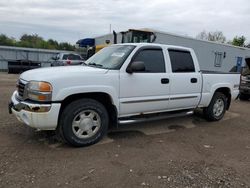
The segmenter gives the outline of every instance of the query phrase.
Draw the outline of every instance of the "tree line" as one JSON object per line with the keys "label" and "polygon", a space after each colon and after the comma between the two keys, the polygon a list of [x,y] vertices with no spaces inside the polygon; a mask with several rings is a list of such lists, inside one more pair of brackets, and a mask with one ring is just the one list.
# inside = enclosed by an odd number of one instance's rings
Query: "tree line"
{"label": "tree line", "polygon": [[4,34],[0,34],[0,45],[11,46],[19,47],[38,48],[44,49],[63,50],[75,51],[75,46],[70,44],[71,43],[63,42],[59,42],[55,40],[51,39],[46,40],[44,39],[40,36],[36,34],[30,34],[32,35],[27,34],[23,34],[18,41],[17,39],[16,39],[12,37],[8,37],[8,36]]}
{"label": "tree line", "polygon": [[198,39],[204,40],[217,42],[230,44],[235,46],[244,47],[250,48],[250,43],[246,43],[246,37],[242,35],[243,36],[236,36],[231,40],[227,41],[225,36],[224,35],[222,31],[212,31],[208,32],[204,30],[205,31],[200,32],[196,37]]}
{"label": "tree line", "polygon": [[[12,37],[8,37],[8,36],[4,34],[0,34],[0,45],[11,46],[19,47],[38,48],[46,49],[61,50],[66,50],[73,51],[75,50],[75,46],[70,44],[71,43],[63,42],[59,42],[55,40],[51,39],[46,40],[44,39],[40,36],[36,34],[30,34],[32,35],[27,34],[23,34],[18,41],[17,39],[16,39]],[[212,32],[212,31],[208,32],[204,30],[204,31],[200,32],[196,37],[198,39],[217,42],[230,44],[235,46],[246,47],[250,48],[250,43],[246,44],[246,37],[244,36],[236,36],[231,40],[227,41],[225,36],[224,36],[223,32],[219,31],[216,31]]]}

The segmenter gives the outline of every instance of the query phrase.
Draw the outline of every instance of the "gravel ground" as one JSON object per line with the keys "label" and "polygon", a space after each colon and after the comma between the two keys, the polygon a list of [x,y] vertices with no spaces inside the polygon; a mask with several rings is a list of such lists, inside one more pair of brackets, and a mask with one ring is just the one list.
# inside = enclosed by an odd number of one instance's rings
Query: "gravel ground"
{"label": "gravel ground", "polygon": [[83,148],[73,148],[59,142],[52,131],[37,131],[30,128],[17,121],[13,115],[8,115],[7,104],[11,94],[15,89],[17,75],[9,75],[5,73],[0,73],[0,171],[0,187],[125,187],[240,187],[250,187],[250,114],[249,110],[250,101],[234,101],[230,110],[221,122],[208,122],[203,119],[199,112],[193,116],[124,126],[111,130],[106,138],[98,144]]}

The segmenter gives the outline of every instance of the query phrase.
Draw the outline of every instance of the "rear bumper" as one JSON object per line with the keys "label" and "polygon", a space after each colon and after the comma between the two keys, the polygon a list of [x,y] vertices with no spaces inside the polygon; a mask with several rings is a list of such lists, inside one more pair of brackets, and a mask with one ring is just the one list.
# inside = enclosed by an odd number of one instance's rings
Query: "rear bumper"
{"label": "rear bumper", "polygon": [[16,96],[17,92],[15,91],[12,96],[11,98],[11,102],[9,104],[9,112],[14,114],[19,121],[24,123],[30,127],[42,130],[55,130],[57,126],[57,122],[61,105],[60,103],[45,104],[41,104],[29,103],[17,100]]}

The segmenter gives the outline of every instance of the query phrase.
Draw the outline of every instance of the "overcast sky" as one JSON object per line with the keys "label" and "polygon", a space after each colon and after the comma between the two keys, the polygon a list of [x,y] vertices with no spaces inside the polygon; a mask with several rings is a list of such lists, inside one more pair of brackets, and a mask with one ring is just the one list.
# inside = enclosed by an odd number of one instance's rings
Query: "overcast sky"
{"label": "overcast sky", "polygon": [[222,30],[228,41],[237,35],[245,35],[250,42],[250,0],[157,0],[151,1],[135,0],[131,1],[127,0],[51,0],[0,0],[0,33],[3,33],[18,38],[25,33],[32,34],[36,33],[46,39],[51,38],[61,41],[66,41],[74,44],[78,39],[97,36],[104,34],[109,33],[109,25],[112,24],[112,30],[120,31],[132,28],[149,28],[195,37],[201,30],[211,31]]}

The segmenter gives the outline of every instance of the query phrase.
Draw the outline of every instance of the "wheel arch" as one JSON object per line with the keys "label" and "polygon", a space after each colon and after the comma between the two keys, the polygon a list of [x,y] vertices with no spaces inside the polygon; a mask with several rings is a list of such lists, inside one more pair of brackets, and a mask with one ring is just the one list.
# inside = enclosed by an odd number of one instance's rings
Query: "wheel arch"
{"label": "wheel arch", "polygon": [[66,106],[72,102],[76,100],[86,98],[93,99],[103,104],[106,109],[108,113],[110,122],[109,123],[109,127],[112,127],[117,125],[117,119],[118,113],[117,108],[114,103],[111,96],[109,94],[102,92],[91,92],[89,93],[81,93],[73,94],[68,96],[62,101],[61,106],[59,113],[58,122],[57,124],[59,125],[59,121],[61,117],[61,115]]}
{"label": "wheel arch", "polygon": [[231,102],[231,91],[229,87],[219,87],[221,88],[217,88],[214,92],[214,94],[218,92],[222,93],[226,96],[227,100],[227,105],[226,110],[228,110],[230,106]]}

